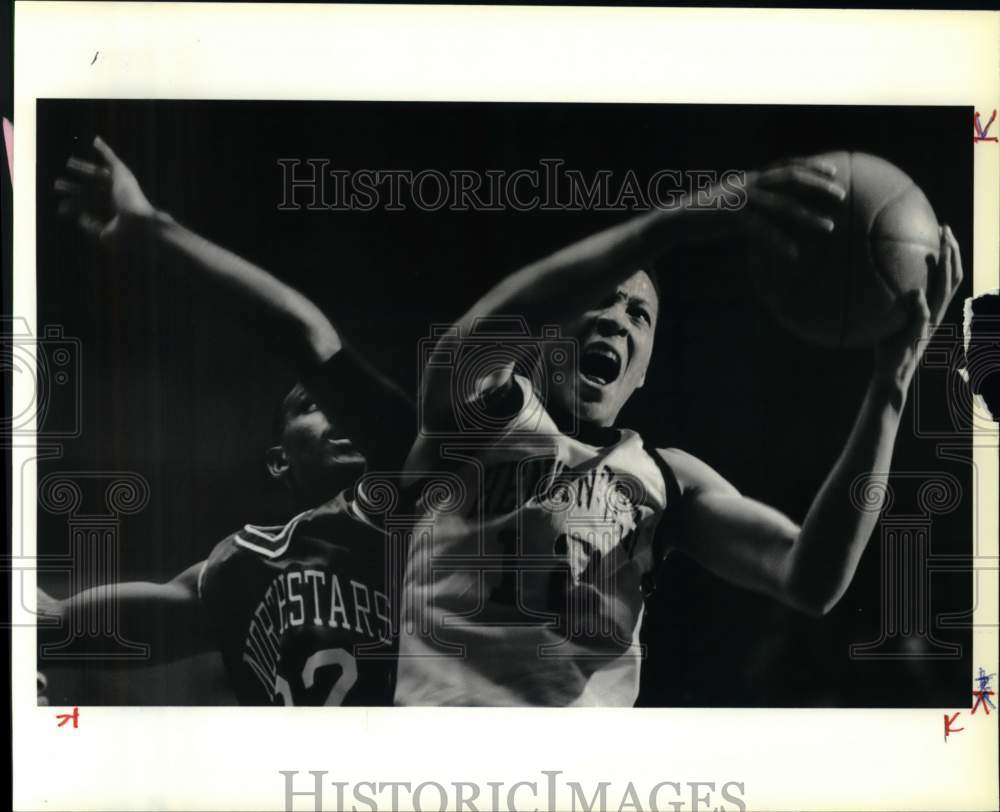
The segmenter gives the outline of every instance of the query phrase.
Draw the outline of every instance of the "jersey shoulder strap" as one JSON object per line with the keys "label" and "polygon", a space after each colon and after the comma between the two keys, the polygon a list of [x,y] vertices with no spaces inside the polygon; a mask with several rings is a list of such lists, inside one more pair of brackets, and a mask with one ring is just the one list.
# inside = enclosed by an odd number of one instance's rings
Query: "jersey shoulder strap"
{"label": "jersey shoulder strap", "polygon": [[672,468],[664,458],[659,449],[644,439],[642,448],[653,460],[664,479],[666,495],[666,502],[663,515],[656,529],[653,544],[653,569],[643,577],[643,593],[647,598],[655,591],[660,568],[667,555],[671,539],[675,539],[681,531],[682,515],[682,494],[679,482]]}

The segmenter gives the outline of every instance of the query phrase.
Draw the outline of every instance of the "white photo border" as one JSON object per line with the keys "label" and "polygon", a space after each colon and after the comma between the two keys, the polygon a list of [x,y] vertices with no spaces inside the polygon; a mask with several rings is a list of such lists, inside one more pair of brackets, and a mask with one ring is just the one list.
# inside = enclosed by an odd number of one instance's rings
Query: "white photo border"
{"label": "white photo border", "polygon": [[[24,317],[36,336],[35,263],[35,118],[38,98],[403,100],[916,105],[965,105],[987,113],[1000,105],[1000,13],[976,12],[701,9],[18,2],[15,10],[14,315]],[[285,809],[283,770],[327,770],[326,781],[542,781],[542,770],[562,770],[562,779],[649,787],[661,781],[745,782],[743,797],[749,809],[996,809],[997,805],[997,718],[943,741],[941,715],[961,708],[906,710],[643,709],[639,711],[450,709],[86,708],[81,726],[70,733],[54,724],[55,709],[35,706],[35,629],[15,627],[12,644],[14,808],[60,810],[160,809],[185,810]],[[974,296],[1000,287],[1000,145],[986,142],[975,145]],[[998,555],[998,436],[985,432],[975,437],[979,487],[974,502],[980,556]],[[14,555],[34,556],[35,446],[28,442],[13,449]],[[996,570],[983,573],[973,635],[974,664],[998,663]],[[13,619],[30,622],[35,580],[29,570],[14,584]],[[297,799],[295,809],[313,808],[307,799]]]}

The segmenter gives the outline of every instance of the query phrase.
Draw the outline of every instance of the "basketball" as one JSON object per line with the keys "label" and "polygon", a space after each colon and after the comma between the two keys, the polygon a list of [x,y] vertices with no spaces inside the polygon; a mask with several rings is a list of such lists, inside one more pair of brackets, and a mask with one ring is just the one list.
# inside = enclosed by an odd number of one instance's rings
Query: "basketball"
{"label": "basketball", "polygon": [[757,257],[753,275],[758,293],[780,323],[804,340],[830,347],[857,347],[870,345],[901,327],[906,316],[899,300],[910,291],[926,288],[928,273],[935,265],[939,252],[938,220],[926,196],[910,177],[894,165],[872,154],[840,151],[814,156],[837,167],[834,180],[845,188],[848,195],[834,218],[835,232],[799,242],[799,259],[791,261],[769,256]]}

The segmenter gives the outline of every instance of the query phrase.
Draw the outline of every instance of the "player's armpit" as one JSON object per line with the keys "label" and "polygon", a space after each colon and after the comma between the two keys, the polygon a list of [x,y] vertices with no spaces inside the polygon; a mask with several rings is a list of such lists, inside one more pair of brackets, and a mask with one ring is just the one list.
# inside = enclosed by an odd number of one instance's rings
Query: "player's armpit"
{"label": "player's armpit", "polygon": [[491,377],[483,382],[483,388],[477,399],[484,412],[497,419],[511,419],[518,414],[524,402],[524,393],[514,378],[512,370],[508,369]]}
{"label": "player's armpit", "polygon": [[[462,366],[466,359],[458,357],[453,364],[439,364],[429,363],[423,372],[420,395],[422,400],[421,418],[423,422],[422,429],[429,431],[453,431],[460,425],[459,412],[465,411],[467,415],[484,414],[496,419],[510,418],[517,414],[523,402],[523,393],[514,380],[514,364],[496,357],[494,365],[474,369],[472,374]],[[446,346],[439,345],[435,351],[438,355],[453,357],[461,352],[458,342],[452,338],[453,344]]]}
{"label": "player's armpit", "polygon": [[693,455],[678,448],[658,449],[659,454],[675,474],[681,493],[688,497],[696,493],[724,493],[738,496],[739,492],[732,484],[710,466]]}

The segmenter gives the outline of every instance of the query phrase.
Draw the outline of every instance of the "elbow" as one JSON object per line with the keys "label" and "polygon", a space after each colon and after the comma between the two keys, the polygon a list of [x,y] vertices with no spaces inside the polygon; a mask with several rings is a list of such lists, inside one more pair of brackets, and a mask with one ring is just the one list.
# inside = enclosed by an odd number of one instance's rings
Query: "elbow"
{"label": "elbow", "polygon": [[786,568],[779,588],[784,603],[794,609],[813,618],[818,619],[825,617],[837,606],[846,591],[851,579],[849,573],[842,569],[824,564],[789,556],[786,562]]}
{"label": "elbow", "polygon": [[343,342],[339,334],[327,317],[309,301],[304,301],[296,294],[270,315],[270,325],[273,330],[272,341],[283,356],[302,370],[309,370],[325,362],[343,348]]}
{"label": "elbow", "polygon": [[308,363],[311,366],[323,364],[344,348],[339,335],[329,322],[309,325],[305,329],[305,336],[301,343]]}
{"label": "elbow", "polygon": [[833,592],[819,588],[814,585],[810,586],[789,584],[784,591],[784,603],[790,607],[814,619],[820,619],[826,617],[840,601],[843,591],[839,590]]}
{"label": "elbow", "polygon": [[808,601],[802,609],[803,612],[814,619],[820,619],[825,617],[831,613],[834,608],[838,605],[843,595],[843,590],[839,590],[833,593],[819,594],[812,599]]}
{"label": "elbow", "polygon": [[796,606],[801,612],[814,619],[821,619],[828,615],[839,601],[834,599],[826,601],[811,601],[807,603]]}

